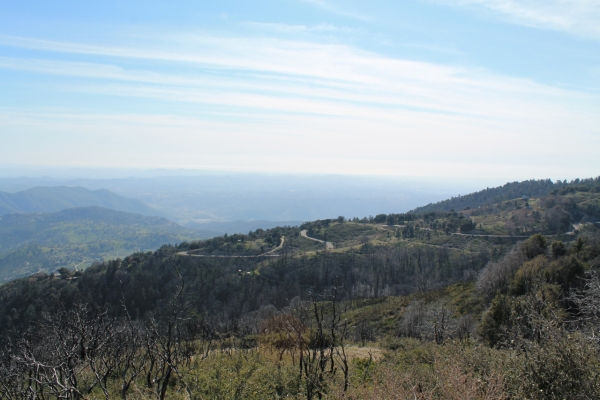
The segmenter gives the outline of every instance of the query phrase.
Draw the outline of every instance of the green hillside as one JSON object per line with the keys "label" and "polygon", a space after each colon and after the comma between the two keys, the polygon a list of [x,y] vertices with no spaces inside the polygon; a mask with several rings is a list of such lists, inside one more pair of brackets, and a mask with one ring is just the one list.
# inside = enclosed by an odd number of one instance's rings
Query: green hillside
{"label": "green hillside", "polygon": [[[524,199],[520,196],[457,211],[391,214],[348,220],[343,217],[307,222],[298,227],[283,227],[166,245],[153,252],[139,252],[89,265],[83,270],[61,269],[60,275],[38,273],[0,285],[0,348],[13,363],[0,364],[0,377],[53,376],[54,370],[35,369],[42,361],[62,365],[52,346],[75,343],[70,355],[78,367],[72,376],[87,384],[89,398],[123,397],[123,376],[131,380],[131,398],[165,394],[164,398],[357,398],[443,398],[496,399],[596,398],[600,395],[597,332],[598,272],[600,256],[600,193],[586,184],[557,187],[546,195]],[[127,230],[116,225],[123,220],[142,232],[158,225],[167,231],[178,227],[156,217],[136,224],[136,215],[103,215],[101,209],[90,209],[88,224],[74,224],[81,210],[72,210],[60,219],[65,225],[53,225],[55,217],[13,216],[12,229],[6,230],[7,242],[36,231],[31,224],[42,226],[63,246],[90,240],[100,243],[110,230],[124,230],[119,237],[128,241]],[[37,363],[24,363],[22,342],[33,348]],[[22,247],[19,257],[33,259],[43,247]],[[103,220],[115,224],[93,231],[92,226]],[[81,331],[100,336],[97,341],[82,337]]]}
{"label": "green hillside", "polygon": [[85,207],[64,210],[54,213],[19,213],[0,216],[0,280],[5,281],[40,271],[54,271],[60,268],[82,268],[93,262],[125,255],[137,251],[153,250],[166,243],[177,243],[188,240],[203,237],[201,233],[180,226],[164,218],[143,216],[99,207]]}
{"label": "green hillside", "polygon": [[43,187],[40,186],[15,193],[0,192],[0,215],[22,212],[38,212],[49,213],[71,208],[95,206],[108,208],[114,210],[146,215],[157,215],[157,212],[140,201],[135,199],[126,198],[104,189],[96,190],[89,190],[82,187],[69,187],[65,186]]}
{"label": "green hillside", "polygon": [[518,182],[509,182],[502,186],[494,188],[487,188],[484,190],[434,203],[414,209],[414,213],[424,213],[434,211],[439,211],[462,210],[467,207],[474,208],[499,203],[508,200],[522,197],[524,195],[528,197],[539,197],[548,195],[555,191],[570,187],[578,187],[579,190],[583,189],[600,191],[600,177],[580,180],[578,179],[568,182],[559,180],[553,183],[550,179],[542,180],[533,180]]}

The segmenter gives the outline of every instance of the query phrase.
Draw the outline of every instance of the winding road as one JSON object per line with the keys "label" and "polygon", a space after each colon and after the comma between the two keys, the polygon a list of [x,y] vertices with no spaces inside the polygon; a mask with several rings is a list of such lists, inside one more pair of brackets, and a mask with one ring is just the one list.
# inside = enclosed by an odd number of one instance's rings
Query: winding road
{"label": "winding road", "polygon": [[285,236],[282,236],[279,246],[267,252],[257,255],[211,255],[193,254],[189,254],[189,251],[185,251],[177,253],[177,255],[182,256],[196,257],[215,258],[246,258],[269,257],[280,257],[280,254],[271,254],[279,250],[284,246]]}
{"label": "winding road", "polygon": [[332,249],[334,248],[333,244],[330,242],[325,241],[307,236],[307,230],[302,230],[300,233],[301,236],[307,239],[315,241],[320,243],[324,243],[327,250]]}

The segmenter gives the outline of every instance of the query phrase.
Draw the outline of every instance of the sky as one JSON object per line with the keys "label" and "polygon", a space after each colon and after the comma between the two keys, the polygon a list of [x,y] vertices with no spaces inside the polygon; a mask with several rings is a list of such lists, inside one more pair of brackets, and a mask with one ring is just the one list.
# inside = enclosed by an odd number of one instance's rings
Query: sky
{"label": "sky", "polygon": [[600,0],[464,0],[340,1],[336,0],[220,1],[46,1],[6,0],[0,12],[0,169],[76,167],[81,168],[176,169],[257,172],[302,173],[522,180],[532,178],[567,179],[600,176]]}

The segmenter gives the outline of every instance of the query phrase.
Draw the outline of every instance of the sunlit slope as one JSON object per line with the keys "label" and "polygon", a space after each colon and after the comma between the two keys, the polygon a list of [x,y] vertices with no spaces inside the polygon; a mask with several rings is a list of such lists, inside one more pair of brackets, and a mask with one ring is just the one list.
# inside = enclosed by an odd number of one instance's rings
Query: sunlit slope
{"label": "sunlit slope", "polygon": [[193,230],[182,227],[164,218],[150,217],[98,207],[86,207],[65,210],[54,213],[30,213],[10,214],[0,217],[0,280],[4,281],[40,271],[53,271],[62,267],[88,266],[91,262],[125,255],[135,251],[153,250],[166,243],[177,243],[188,240],[202,238],[201,234]]}
{"label": "sunlit slope", "polygon": [[425,206],[418,207],[413,211],[416,213],[424,213],[434,211],[439,211],[462,210],[467,207],[473,208],[487,206],[508,200],[520,198],[524,195],[528,197],[543,197],[553,193],[568,191],[600,191],[600,178],[590,178],[581,180],[577,179],[570,182],[560,180],[555,182],[549,179],[541,180],[533,180],[518,182],[509,182],[502,186],[493,188],[489,188],[468,194],[455,197],[435,203],[431,203]]}

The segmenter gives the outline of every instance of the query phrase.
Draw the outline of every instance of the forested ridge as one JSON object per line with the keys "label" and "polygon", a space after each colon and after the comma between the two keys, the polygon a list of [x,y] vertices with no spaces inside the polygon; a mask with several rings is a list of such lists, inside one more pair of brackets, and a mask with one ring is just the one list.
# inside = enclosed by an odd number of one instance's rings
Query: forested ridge
{"label": "forested ridge", "polygon": [[84,267],[94,261],[100,261],[110,257],[123,256],[139,250],[153,250],[167,243],[175,243],[202,237],[198,232],[180,226],[164,218],[147,216],[108,209],[102,207],[92,206],[67,209],[52,213],[14,213],[0,216],[0,282],[29,275],[33,272],[50,272],[62,267]]}
{"label": "forested ridge", "polygon": [[595,178],[577,179],[568,182],[558,180],[554,182],[550,179],[540,180],[531,180],[519,182],[509,182],[502,186],[494,188],[489,188],[473,193],[426,205],[426,206],[415,208],[414,213],[421,213],[433,211],[438,211],[461,210],[467,207],[473,208],[481,206],[495,204],[507,200],[519,198],[523,196],[532,197],[540,197],[545,196],[554,192],[557,193],[564,188],[571,188],[570,191],[591,191],[600,192],[600,177]]}
{"label": "forested ridge", "polygon": [[[343,217],[306,223],[299,227],[283,227],[164,246],[154,252],[139,252],[123,258],[97,263],[81,271],[62,269],[56,274],[40,273],[0,286],[0,393],[7,398],[254,398],[483,398],[597,398],[600,394],[600,348],[598,342],[600,295],[597,271],[600,266],[600,238],[597,227],[600,195],[596,190],[597,179],[563,184],[542,196],[521,199],[522,194],[494,203],[475,203],[462,209],[388,214],[349,220]],[[299,235],[303,229],[310,236],[333,243],[333,250]]]}

